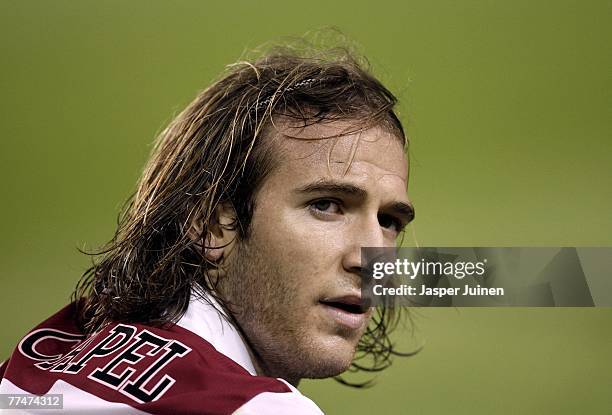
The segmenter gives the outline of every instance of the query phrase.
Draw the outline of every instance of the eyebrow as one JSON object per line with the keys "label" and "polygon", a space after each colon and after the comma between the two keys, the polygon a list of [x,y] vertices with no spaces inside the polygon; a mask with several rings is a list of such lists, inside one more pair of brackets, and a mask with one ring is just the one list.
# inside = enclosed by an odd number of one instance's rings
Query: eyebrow
{"label": "eyebrow", "polygon": [[325,180],[321,180],[316,182],[308,184],[295,190],[296,193],[322,193],[326,192],[346,195],[361,198],[367,198],[367,192],[361,188],[351,184]]}
{"label": "eyebrow", "polygon": [[[322,180],[305,185],[293,191],[296,193],[327,193],[342,194],[348,196],[364,199],[367,197],[367,192],[363,189],[352,184],[326,180]],[[400,202],[393,202],[392,204],[384,209],[386,212],[394,214],[403,220],[405,225],[409,223],[415,218],[415,209],[410,203]]]}

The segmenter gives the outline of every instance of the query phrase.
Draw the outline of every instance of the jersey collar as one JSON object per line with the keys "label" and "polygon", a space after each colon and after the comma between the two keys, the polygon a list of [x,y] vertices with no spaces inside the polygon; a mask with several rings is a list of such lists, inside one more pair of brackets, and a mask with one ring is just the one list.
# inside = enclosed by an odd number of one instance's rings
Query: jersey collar
{"label": "jersey collar", "polygon": [[247,347],[241,336],[234,326],[230,324],[227,317],[218,310],[223,310],[216,300],[211,295],[193,293],[187,311],[177,323],[180,326],[194,333],[210,343],[218,351],[240,365],[252,375],[256,375],[256,371]]}

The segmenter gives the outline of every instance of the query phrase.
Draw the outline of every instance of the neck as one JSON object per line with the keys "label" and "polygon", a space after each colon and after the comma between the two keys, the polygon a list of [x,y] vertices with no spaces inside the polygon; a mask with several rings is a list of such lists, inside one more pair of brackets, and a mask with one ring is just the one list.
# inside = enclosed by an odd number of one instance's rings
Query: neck
{"label": "neck", "polygon": [[302,378],[296,377],[291,377],[281,373],[278,371],[271,368],[253,346],[238,323],[236,321],[233,317],[232,323],[236,329],[245,344],[254,367],[258,376],[263,376],[276,378],[280,378],[291,384],[293,386],[297,388]]}
{"label": "neck", "polygon": [[257,376],[263,376],[275,378],[280,378],[297,388],[301,378],[289,376],[281,370],[279,370],[265,360],[257,350],[249,339],[242,327],[237,320],[229,307],[227,307],[224,301],[219,301],[218,305],[223,313],[223,318],[225,318],[227,322],[233,326],[240,337],[248,353],[252,364]]}

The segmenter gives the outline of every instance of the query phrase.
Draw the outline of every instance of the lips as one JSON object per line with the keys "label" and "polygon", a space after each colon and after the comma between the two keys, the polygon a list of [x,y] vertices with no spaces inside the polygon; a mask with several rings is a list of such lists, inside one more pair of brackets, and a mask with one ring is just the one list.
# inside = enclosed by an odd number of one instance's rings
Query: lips
{"label": "lips", "polygon": [[370,306],[359,296],[351,295],[341,296],[342,297],[327,298],[320,301],[323,304],[332,307],[334,307],[352,314],[363,314],[367,312]]}
{"label": "lips", "polygon": [[360,296],[354,295],[325,298],[320,300],[320,304],[324,306],[329,315],[333,318],[336,323],[352,329],[358,329],[364,326],[369,319],[369,305]]}

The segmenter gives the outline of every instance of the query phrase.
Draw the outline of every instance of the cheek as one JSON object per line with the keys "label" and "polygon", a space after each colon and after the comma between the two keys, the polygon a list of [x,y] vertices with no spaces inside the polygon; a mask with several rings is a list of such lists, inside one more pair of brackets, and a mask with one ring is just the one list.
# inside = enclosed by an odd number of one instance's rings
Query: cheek
{"label": "cheek", "polygon": [[289,261],[298,266],[301,264],[308,265],[311,270],[320,271],[319,267],[329,268],[331,262],[338,261],[346,241],[343,232],[347,226],[341,222],[329,222],[316,219],[305,209],[296,209],[289,208],[279,211],[276,220],[277,226],[273,231],[275,235],[268,234],[266,239],[278,241],[274,243],[276,247],[275,252],[282,255]]}
{"label": "cheek", "polygon": [[261,200],[253,217],[252,226],[252,235],[260,239],[262,244],[266,244],[281,252],[297,255],[310,255],[314,252],[320,253],[324,247],[327,251],[337,245],[342,233],[342,224],[337,222],[327,222],[314,218],[306,207],[298,207],[289,205],[272,197],[268,197]]}
{"label": "cheek", "polygon": [[[297,286],[300,295],[311,297],[313,293],[330,284],[337,278],[337,273],[341,266],[341,256],[342,248],[345,244],[342,230],[344,225],[340,223],[317,220],[305,209],[286,208],[266,211],[274,214],[266,214],[254,215],[251,236],[255,245],[259,248],[257,254],[273,268],[277,278],[283,279],[277,283],[287,286]],[[266,207],[262,203],[261,208]]]}

